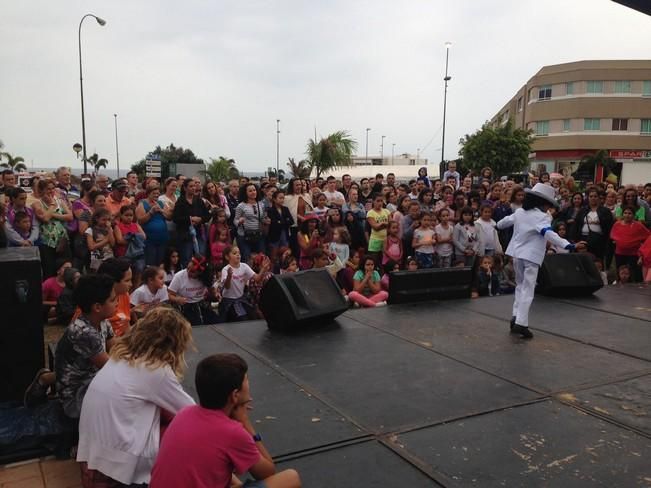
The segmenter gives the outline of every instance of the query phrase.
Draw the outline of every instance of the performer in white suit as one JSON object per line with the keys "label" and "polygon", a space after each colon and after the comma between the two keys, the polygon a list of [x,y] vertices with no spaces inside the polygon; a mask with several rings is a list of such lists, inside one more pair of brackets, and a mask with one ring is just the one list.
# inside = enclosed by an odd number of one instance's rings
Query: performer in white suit
{"label": "performer in white suit", "polygon": [[553,187],[539,182],[531,189],[525,189],[526,194],[523,208],[516,210],[513,214],[502,219],[497,224],[497,228],[502,229],[513,226],[515,231],[505,253],[514,259],[516,285],[511,324],[511,333],[520,333],[523,338],[528,339],[534,337],[528,327],[528,319],[529,311],[534,295],[538,271],[546,253],[546,241],[571,251],[585,249],[585,242],[580,242],[575,245],[560,237],[551,227],[552,219],[548,211],[553,206],[559,207],[555,197],[555,191]]}

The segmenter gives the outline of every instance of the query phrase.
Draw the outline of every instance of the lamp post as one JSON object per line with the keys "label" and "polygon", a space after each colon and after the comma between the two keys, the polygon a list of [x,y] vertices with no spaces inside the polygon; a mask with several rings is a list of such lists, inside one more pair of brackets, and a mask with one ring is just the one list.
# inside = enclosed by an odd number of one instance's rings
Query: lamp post
{"label": "lamp post", "polygon": [[386,136],[384,135],[382,135],[381,138],[381,153],[382,165],[383,163],[383,158],[384,144],[384,140]]}
{"label": "lamp post", "polygon": [[365,160],[365,164],[368,164],[368,143],[369,131],[372,129],[370,128],[366,128],[366,143]]}
{"label": "lamp post", "polygon": [[118,179],[120,176],[119,155],[118,142],[118,137],[117,118],[117,114],[114,114],[115,128],[115,139],[116,155],[117,175]]}
{"label": "lamp post", "polygon": [[443,117],[442,140],[441,159],[441,163],[445,163],[445,156],[444,152],[445,144],[446,120],[446,113],[447,97],[448,83],[451,79],[451,76],[448,75],[449,55],[450,48],[452,44],[451,42],[445,42],[446,52],[446,67],[444,81],[444,98]]}
{"label": "lamp post", "polygon": [[84,168],[84,174],[87,174],[87,158],[86,145],[85,124],[84,105],[83,86],[82,63],[81,34],[81,29],[83,22],[87,17],[94,17],[100,26],[104,26],[107,22],[105,20],[92,14],[86,14],[81,19],[79,24],[78,35],[79,57],[80,84],[81,104],[82,137],[83,162]]}
{"label": "lamp post", "polygon": [[280,119],[276,119],[277,125],[277,132],[276,130],[277,136],[277,141],[276,148],[277,152],[276,157],[276,177],[280,182],[279,169],[279,136],[280,132],[279,127]]}
{"label": "lamp post", "polygon": [[397,144],[393,143],[392,144],[392,151],[391,162],[392,166],[394,164],[394,160],[395,146]]}

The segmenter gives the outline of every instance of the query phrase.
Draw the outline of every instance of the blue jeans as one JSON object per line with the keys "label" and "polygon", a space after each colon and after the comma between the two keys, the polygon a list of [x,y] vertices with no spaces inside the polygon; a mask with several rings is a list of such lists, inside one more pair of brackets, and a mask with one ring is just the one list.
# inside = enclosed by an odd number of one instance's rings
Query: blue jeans
{"label": "blue jeans", "polygon": [[250,257],[253,252],[260,253],[265,251],[265,241],[262,236],[258,241],[252,243],[247,241],[244,236],[237,235],[237,245],[240,251],[241,255],[241,262],[248,263]]}
{"label": "blue jeans", "polygon": [[[179,242],[179,247],[178,247],[180,262],[182,267],[187,267],[187,265],[190,261],[194,254],[194,248],[193,241],[190,239],[189,241],[185,241]],[[197,236],[199,252],[202,256],[206,256],[206,242],[201,236]]]}

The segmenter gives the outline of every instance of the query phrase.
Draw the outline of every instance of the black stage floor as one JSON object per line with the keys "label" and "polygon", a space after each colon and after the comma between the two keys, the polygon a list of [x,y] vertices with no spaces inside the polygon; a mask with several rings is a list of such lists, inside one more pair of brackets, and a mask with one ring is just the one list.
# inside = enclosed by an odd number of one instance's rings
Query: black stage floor
{"label": "black stage floor", "polygon": [[194,336],[198,351],[189,356],[185,387],[193,394],[194,368],[199,358],[216,352],[235,352],[247,359],[254,405],[252,418],[279,466],[297,468],[306,487],[425,487],[429,486],[586,487],[620,487],[651,486],[651,287],[604,288],[593,297],[577,299],[535,298],[530,321],[536,337],[528,342],[507,333],[513,296],[392,306],[347,312],[330,325],[291,336],[270,332],[263,321],[195,327]]}

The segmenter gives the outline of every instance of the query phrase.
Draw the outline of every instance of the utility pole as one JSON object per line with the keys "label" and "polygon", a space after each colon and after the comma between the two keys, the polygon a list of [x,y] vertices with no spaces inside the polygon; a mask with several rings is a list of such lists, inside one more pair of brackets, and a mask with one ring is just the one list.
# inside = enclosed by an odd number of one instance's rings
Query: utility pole
{"label": "utility pole", "polygon": [[448,75],[449,57],[449,53],[451,45],[451,42],[446,42],[446,67],[444,81],[444,98],[443,119],[442,140],[441,159],[441,163],[445,163],[445,155],[444,151],[445,147],[446,119],[447,94],[448,86],[448,82],[451,80],[451,76]]}
{"label": "utility pole", "polygon": [[280,179],[279,172],[279,136],[280,132],[279,127],[280,119],[276,119],[277,125],[277,132],[276,130],[277,136],[277,145],[276,150],[277,148],[276,161],[276,176],[279,180]]}
{"label": "utility pole", "polygon": [[116,155],[117,175],[118,179],[120,176],[119,155],[118,142],[118,137],[117,118],[117,114],[114,114],[115,128],[115,137]]}

